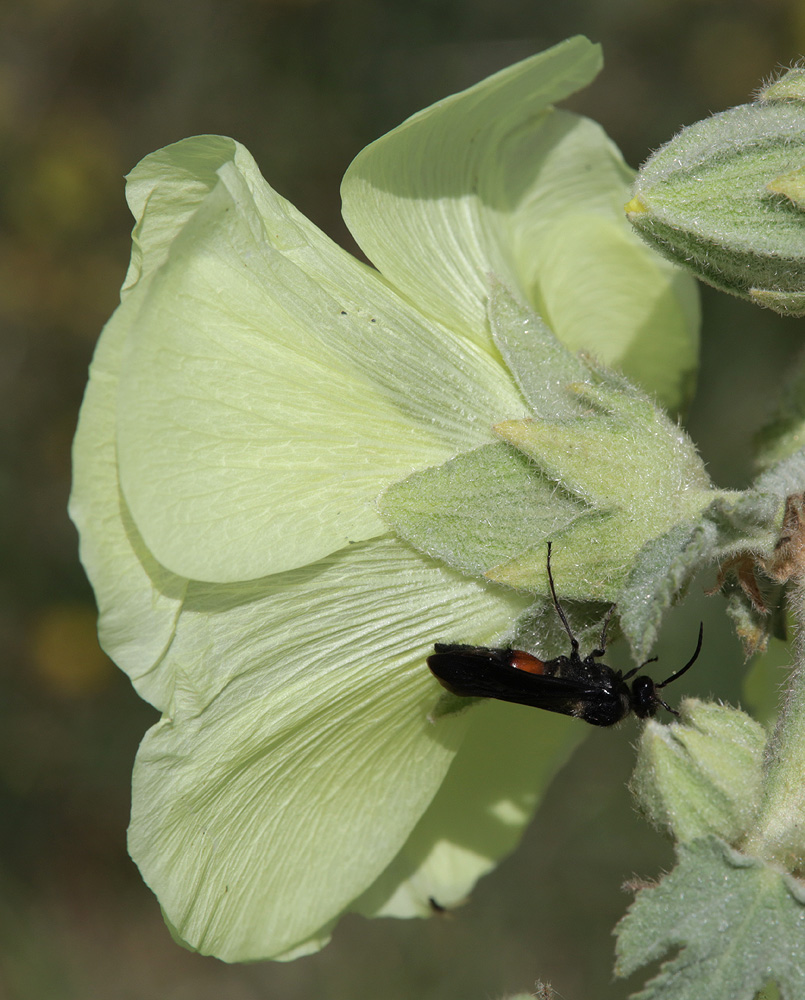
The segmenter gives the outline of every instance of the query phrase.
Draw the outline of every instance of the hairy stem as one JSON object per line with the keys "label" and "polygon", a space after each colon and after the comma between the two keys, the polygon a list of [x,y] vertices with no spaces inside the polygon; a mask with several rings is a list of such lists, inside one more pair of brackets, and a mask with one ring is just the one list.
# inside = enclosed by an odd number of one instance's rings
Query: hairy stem
{"label": "hairy stem", "polygon": [[767,748],[765,774],[765,793],[756,829],[750,834],[745,845],[745,851],[784,866],[792,872],[801,872],[805,858],[805,583],[793,584],[790,591],[790,605],[795,623],[794,664],[780,716]]}

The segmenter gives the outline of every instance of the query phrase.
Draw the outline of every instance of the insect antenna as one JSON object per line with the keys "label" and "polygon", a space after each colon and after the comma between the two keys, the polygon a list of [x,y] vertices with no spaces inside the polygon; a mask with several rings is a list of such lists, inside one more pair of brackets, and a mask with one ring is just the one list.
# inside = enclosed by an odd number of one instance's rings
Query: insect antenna
{"label": "insect antenna", "polygon": [[558,599],[551,570],[551,554],[552,544],[549,540],[548,544],[547,561],[547,570],[554,606],[571,641],[572,655],[578,655],[579,644],[572,632],[565,614]]}
{"label": "insect antenna", "polygon": [[[691,667],[698,657],[702,646],[703,632],[703,623],[700,623],[700,626],[696,648],[691,658],[683,667],[661,683],[656,684],[656,689],[661,689],[677,679],[687,671]],[[659,703],[667,708],[668,706],[658,698]]]}

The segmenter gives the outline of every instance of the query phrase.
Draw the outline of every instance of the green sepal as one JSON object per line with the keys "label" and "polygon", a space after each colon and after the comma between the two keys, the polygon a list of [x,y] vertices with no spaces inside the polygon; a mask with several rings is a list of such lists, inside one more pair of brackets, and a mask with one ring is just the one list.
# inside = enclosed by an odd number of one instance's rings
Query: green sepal
{"label": "green sepal", "polygon": [[638,553],[627,579],[616,601],[621,609],[620,626],[630,644],[636,660],[644,660],[656,640],[663,615],[706,555],[707,541],[700,522],[684,521],[675,525],[663,535],[650,539]]}
{"label": "green sepal", "polygon": [[[587,382],[567,387],[579,402],[579,417],[562,420],[522,420],[502,422],[494,430],[504,439],[530,457],[547,476],[589,504],[599,515],[578,522],[562,534],[560,560],[569,565],[587,564],[588,571],[582,588],[570,590],[570,595],[585,599],[614,600],[628,579],[636,556],[647,542],[664,534],[672,525],[698,517],[715,496],[694,447],[677,425],[634,389]],[[530,556],[496,568],[487,575],[496,581],[528,589],[528,580],[542,578],[540,553],[535,549]]]}
{"label": "green sepal", "polygon": [[565,349],[544,323],[500,285],[494,285],[490,296],[489,315],[495,341],[536,418],[499,421],[493,428],[509,449],[481,448],[414,475],[386,490],[379,510],[394,529],[412,545],[458,569],[521,591],[547,593],[546,540],[555,540],[554,569],[564,595],[581,600],[613,601],[628,577],[635,556],[650,539],[658,537],[675,524],[697,518],[716,495],[693,444],[676,423],[625,378]]}
{"label": "green sepal", "polygon": [[800,67],[789,70],[778,79],[760,92],[758,99],[763,102],[784,101],[805,102],[805,70]]}
{"label": "green sepal", "polygon": [[760,804],[763,756],[766,737],[763,727],[743,712],[726,706],[689,699],[681,704],[681,722],[665,726],[649,720],[639,742],[637,764],[630,786],[643,812],[653,824],[667,828],[676,841],[686,842],[711,834],[736,845],[745,834]]}
{"label": "green sepal", "polygon": [[563,345],[540,316],[520,302],[499,282],[493,282],[487,308],[490,327],[494,341],[531,411],[536,417],[551,418],[571,417],[580,415],[579,400],[568,388],[575,383],[582,383],[591,377],[591,367]]}
{"label": "green sepal", "polygon": [[417,472],[390,487],[378,502],[381,514],[393,524],[396,532],[421,551],[440,559],[469,575],[482,577],[493,567],[513,559],[535,546],[541,550],[543,577],[545,568],[545,540],[566,529],[591,509],[584,501],[561,489],[537,471],[527,457],[505,443],[486,446],[458,456],[440,466]]}

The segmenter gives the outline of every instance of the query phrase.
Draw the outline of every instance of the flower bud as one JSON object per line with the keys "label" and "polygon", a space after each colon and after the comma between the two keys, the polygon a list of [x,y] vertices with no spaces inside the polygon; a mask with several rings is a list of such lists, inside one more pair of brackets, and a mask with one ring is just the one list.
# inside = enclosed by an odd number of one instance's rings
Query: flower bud
{"label": "flower bud", "polygon": [[702,280],[718,288],[788,315],[805,315],[805,69],[793,69],[759,94],[758,100],[718,114],[686,128],[651,157],[639,171],[631,201],[626,205],[627,216],[640,234],[666,256],[692,270]]}
{"label": "flower bud", "polygon": [[759,805],[762,779],[762,763],[765,735],[763,728],[746,714],[726,706],[689,699],[682,704],[683,722],[665,726],[649,720],[639,743],[637,766],[631,781],[631,788],[642,810],[653,823],[669,828],[675,839],[683,842],[712,834],[734,845],[744,836]]}

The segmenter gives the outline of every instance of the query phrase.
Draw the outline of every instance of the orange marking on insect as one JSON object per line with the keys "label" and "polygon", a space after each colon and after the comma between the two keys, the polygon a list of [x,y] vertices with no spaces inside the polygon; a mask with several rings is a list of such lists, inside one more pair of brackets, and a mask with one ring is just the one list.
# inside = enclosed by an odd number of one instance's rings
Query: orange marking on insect
{"label": "orange marking on insect", "polygon": [[531,674],[543,675],[545,663],[529,653],[522,651],[513,650],[511,654],[510,665],[515,668]]}

